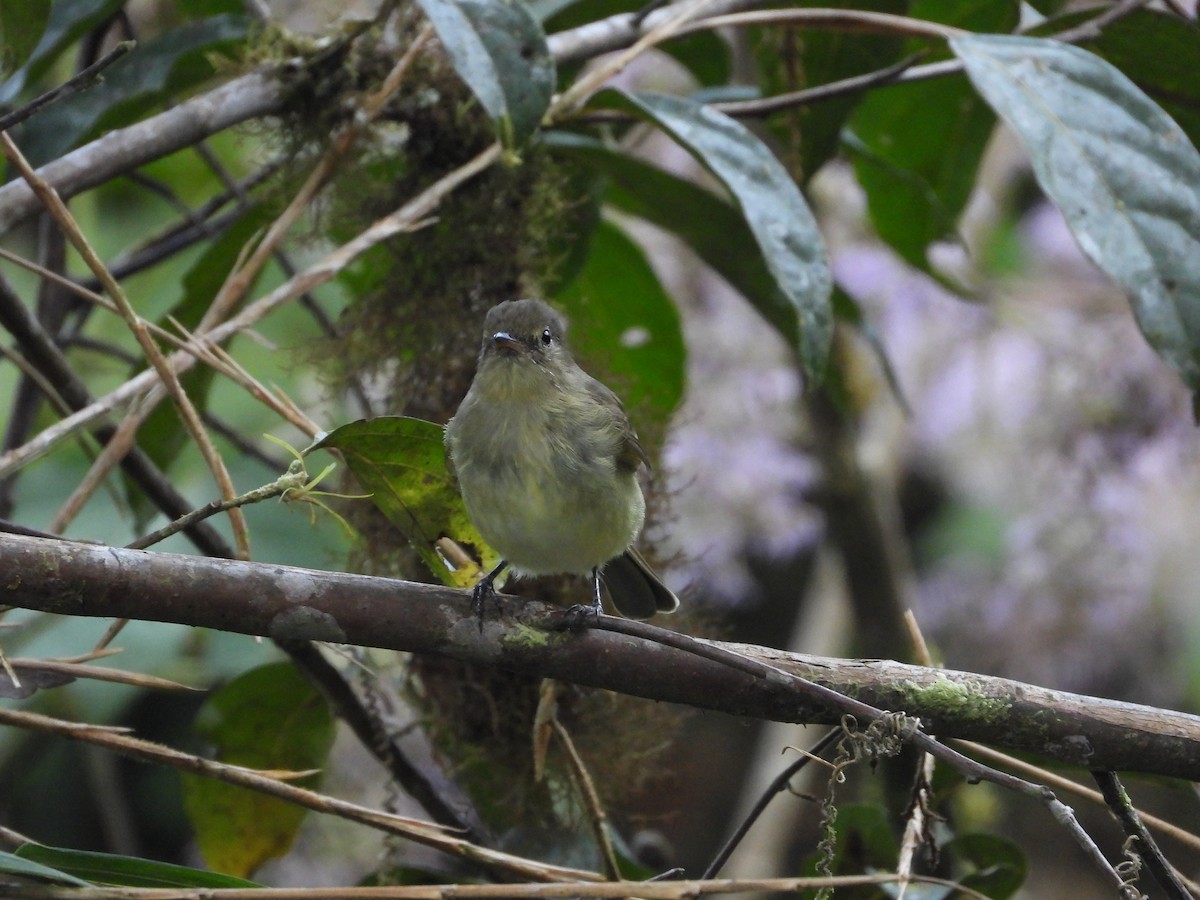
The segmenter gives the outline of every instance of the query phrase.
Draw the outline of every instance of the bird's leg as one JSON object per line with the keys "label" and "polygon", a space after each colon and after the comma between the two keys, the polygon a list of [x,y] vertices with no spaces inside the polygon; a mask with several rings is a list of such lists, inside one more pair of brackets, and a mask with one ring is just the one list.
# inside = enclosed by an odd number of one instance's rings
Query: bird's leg
{"label": "bird's leg", "polygon": [[602,613],[601,592],[601,584],[599,567],[593,567],[592,572],[593,594],[593,600],[591,605],[583,604],[577,604],[570,607],[565,611],[563,620],[566,627],[570,629],[579,629],[587,626],[589,615],[593,623],[597,622]]}
{"label": "bird's leg", "polygon": [[494,586],[494,581],[504,570],[508,565],[507,560],[501,560],[499,564],[486,575],[479,580],[474,587],[472,596],[474,609],[478,622],[480,631],[482,631],[485,608],[485,604],[488,599],[495,600],[496,592]]}

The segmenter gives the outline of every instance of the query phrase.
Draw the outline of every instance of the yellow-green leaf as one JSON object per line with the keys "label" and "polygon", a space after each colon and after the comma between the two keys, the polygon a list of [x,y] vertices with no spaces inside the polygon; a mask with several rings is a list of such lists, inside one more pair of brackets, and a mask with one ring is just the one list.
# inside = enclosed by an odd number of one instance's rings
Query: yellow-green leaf
{"label": "yellow-green leaf", "polygon": [[442,427],[434,423],[409,417],[380,417],[352,422],[335,429],[310,448],[337,449],[349,468],[388,519],[400,529],[436,577],[451,586],[470,587],[478,578],[481,567],[467,560],[449,560],[438,547],[439,540],[447,537],[460,545],[473,548],[484,568],[490,568],[499,563],[499,555],[486,544],[470,521],[461,498],[446,467]]}
{"label": "yellow-green leaf", "polygon": [[[287,663],[276,663],[252,669],[212,695],[201,708],[194,730],[213,747],[215,757],[222,762],[266,770],[305,771],[324,767],[334,736],[334,721],[324,698]],[[273,797],[197,775],[183,775],[185,807],[202,854],[211,869],[244,878],[268,860],[283,855],[292,845],[307,810]],[[316,788],[321,775],[309,775],[292,782],[301,787]]]}

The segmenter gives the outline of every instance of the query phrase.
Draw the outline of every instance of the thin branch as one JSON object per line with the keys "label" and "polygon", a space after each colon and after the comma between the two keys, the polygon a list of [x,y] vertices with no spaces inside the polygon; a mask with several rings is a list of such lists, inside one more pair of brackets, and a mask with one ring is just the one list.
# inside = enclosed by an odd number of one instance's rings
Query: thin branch
{"label": "thin branch", "polygon": [[108,749],[141,761],[160,764],[251,789],[312,810],[336,816],[428,846],[461,859],[521,877],[546,881],[597,878],[588,871],[544,864],[480,846],[465,840],[451,830],[425,821],[372,809],[293,785],[275,775],[239,766],[221,763],[127,735],[120,729],[70,722],[31,712],[0,708],[0,724],[51,734]]}
{"label": "thin branch", "polygon": [[134,49],[136,42],[128,40],[118,44],[106,54],[63,83],[44,93],[28,103],[8,113],[0,115],[0,131],[5,131],[36,114],[54,103],[92,87],[97,81],[100,72]]}
{"label": "thin branch", "polygon": [[[301,67],[292,62],[262,69],[233,80],[211,91],[192,98],[164,112],[122,129],[116,130],[38,169],[38,175],[63,197],[68,198],[149,162],[189,146],[204,138],[228,129],[242,122],[279,112],[286,96],[285,85],[294,84]],[[0,187],[0,234],[4,234],[17,223],[36,211],[40,201],[25,182],[13,181]]]}
{"label": "thin branch", "polygon": [[569,733],[555,714],[551,721],[553,732],[561,745],[568,760],[570,768],[585,802],[594,835],[601,852],[605,875],[609,880],[620,881],[620,868],[607,826],[607,816],[592,778]]}
{"label": "thin branch", "polygon": [[1137,841],[1133,849],[1145,862],[1154,879],[1171,900],[1194,900],[1193,896],[1181,880],[1179,874],[1166,858],[1146,827],[1116,774],[1110,771],[1093,771],[1093,775],[1109,809],[1119,822],[1128,837]]}
{"label": "thin branch", "polygon": [[[85,408],[94,402],[86,387],[66,362],[65,357],[4,279],[0,277],[0,322],[14,337],[25,350],[26,356],[47,378],[72,409]],[[136,448],[121,460],[122,468],[154,504],[168,516],[175,517],[185,513],[193,507],[175,488],[165,475],[143,451]],[[186,532],[197,548],[208,555],[230,557],[233,552],[222,536],[208,525],[203,523],[190,527]],[[115,435],[112,426],[92,420],[97,440],[107,442]],[[17,470],[14,468],[2,474],[7,475]],[[83,429],[73,429],[73,434]]]}
{"label": "thin branch", "polygon": [[843,735],[840,729],[834,729],[822,736],[811,749],[787,766],[763,791],[753,807],[730,837],[721,848],[705,870],[702,877],[707,880],[716,877],[737,847],[742,841],[773,799],[779,794],[787,790],[791,780],[799,771],[816,758],[838,738]]}
{"label": "thin branch", "polygon": [[[217,345],[233,335],[249,328],[279,307],[333,279],[348,265],[368,250],[395,235],[424,227],[426,220],[445,196],[494,163],[500,156],[500,144],[492,144],[467,163],[448,173],[392,213],[381,218],[357,236],[249,306],[237,315],[197,338],[211,345]],[[46,429],[24,445],[0,455],[0,478],[45,455],[58,443],[79,429],[88,427],[94,422],[153,388],[157,382],[157,373],[149,369],[65,419]],[[178,351],[168,359],[175,372],[182,373],[196,362],[191,354]]]}
{"label": "thin branch", "polygon": [[161,528],[126,545],[126,549],[145,549],[211,516],[276,497],[303,488],[309,478],[301,461],[293,461],[288,471],[272,482],[235,497],[214,501],[192,511]]}
{"label": "thin branch", "polygon": [[[821,888],[878,886],[897,883],[899,875],[881,874],[822,877],[657,881],[576,882],[508,884],[463,884],[374,887],[266,888],[241,889],[219,888],[166,888],[68,887],[32,884],[20,886],[12,897],[27,900],[563,900],[575,897],[599,900],[634,897],[650,900],[690,900],[694,897],[752,893],[781,893],[796,894]],[[981,900],[988,900],[987,896],[950,880],[921,875],[912,880],[953,890],[954,894]]]}
{"label": "thin branch", "polygon": [[[962,740],[954,740],[955,745],[968,752],[986,758],[996,764],[1028,775],[1061,790],[1086,799],[1098,805],[1106,804],[1103,795],[1098,791],[1046,769],[977,742]],[[1200,836],[1163,819],[1143,811],[1138,811],[1143,822],[1164,836],[1169,837],[1196,852],[1200,852]]]}
{"label": "thin branch", "polygon": [[862,10],[829,8],[789,8],[751,11],[707,17],[684,28],[679,32],[680,36],[703,30],[710,30],[725,27],[745,27],[759,25],[799,26],[818,29],[941,39],[946,40],[967,35],[969,31],[940,23],[913,18],[908,16]]}
{"label": "thin branch", "polygon": [[[168,393],[174,401],[185,426],[209,467],[223,496],[228,499],[235,495],[231,478],[220,456],[206,432],[197,411],[122,289],[86,239],[66,205],[51,187],[35,173],[17,146],[6,133],[0,133],[0,143],[6,155],[40,199],[88,266],[99,279],[113,300]],[[231,509],[230,520],[241,557],[249,558],[248,532],[244,518],[238,510]]]}

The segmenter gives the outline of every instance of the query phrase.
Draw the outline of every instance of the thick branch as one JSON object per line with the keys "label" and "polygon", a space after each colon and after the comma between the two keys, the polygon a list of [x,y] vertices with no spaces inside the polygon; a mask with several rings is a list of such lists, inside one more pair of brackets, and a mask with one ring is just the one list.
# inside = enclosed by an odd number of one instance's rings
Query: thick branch
{"label": "thick branch", "polygon": [[[0,534],[0,603],[70,615],[123,617],[188,624],[288,640],[325,640],[447,656],[580,683],[653,699],[780,721],[830,724],[840,717],[836,710],[799,701],[793,692],[723,665],[655,643],[603,632],[548,633],[529,624],[547,614],[545,605],[504,597],[504,618],[489,620],[481,633],[471,613],[469,593],[456,589],[350,574],[120,549]],[[740,652],[878,707],[920,717],[928,734],[990,743],[1093,769],[1126,770],[1200,780],[1200,716],[1050,690],[999,678],[878,661],[852,661],[806,656],[752,646],[727,645]]]}

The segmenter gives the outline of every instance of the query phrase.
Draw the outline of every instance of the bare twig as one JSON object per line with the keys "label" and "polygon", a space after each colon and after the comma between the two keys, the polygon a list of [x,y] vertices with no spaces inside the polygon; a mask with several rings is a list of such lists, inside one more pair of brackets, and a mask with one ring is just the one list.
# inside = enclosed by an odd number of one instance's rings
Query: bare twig
{"label": "bare twig", "polygon": [[293,785],[275,775],[207,759],[127,735],[124,730],[70,722],[31,712],[0,708],[0,724],[46,733],[106,748],[141,761],[161,764],[251,789],[312,810],[333,815],[402,837],[470,862],[526,878],[543,881],[582,880],[599,877],[588,871],[544,864],[473,844],[461,838],[450,829],[420,820],[375,810]]}
{"label": "bare twig", "polygon": [[944,40],[965,35],[968,31],[940,23],[899,15],[862,10],[827,8],[789,8],[741,12],[709,17],[684,27],[678,32],[680,36],[698,31],[727,27],[743,27],[760,25],[799,26],[813,28],[917,37],[935,38]]}
{"label": "bare twig", "polygon": [[72,660],[33,659],[14,658],[7,660],[13,668],[21,670],[50,672],[67,676],[73,679],[88,679],[128,685],[146,689],[186,691],[201,690],[171,680],[141,673],[88,665]]}
{"label": "bare twig", "polygon": [[[780,679],[797,693],[868,723],[884,719],[889,713],[827,687],[739,653],[677,633],[649,626],[645,623],[603,615],[596,617],[592,627],[640,637],[690,652],[770,682]],[[919,720],[910,720],[902,736],[917,748],[946,763],[972,783],[985,780],[1042,803],[1060,825],[1064,826],[1088,856],[1120,893],[1126,891],[1123,880],[1078,822],[1071,808],[1060,802],[1049,788],[983,765],[961,754],[927,734],[921,729]],[[559,627],[576,620],[560,612],[550,618]]]}
{"label": "bare twig", "polygon": [[123,41],[103,56],[63,83],[44,93],[28,103],[8,113],[0,115],[0,131],[5,131],[36,114],[45,108],[69,96],[86,90],[95,84],[100,72],[132,50],[137,44],[133,41]]}
{"label": "bare twig", "polygon": [[1127,836],[1136,841],[1135,851],[1144,861],[1155,880],[1171,900],[1193,900],[1193,895],[1183,883],[1179,874],[1166,858],[1146,827],[1116,774],[1112,772],[1094,771],[1093,775],[1109,809],[1120,823]]}
{"label": "bare twig", "polygon": [[736,848],[742,841],[773,799],[787,789],[792,778],[804,767],[818,757],[843,733],[836,729],[828,732],[815,743],[812,748],[786,767],[780,774],[776,776],[762,793],[751,810],[730,837],[721,848],[705,870],[702,877],[706,879],[715,878],[724,866]]}
{"label": "bare twig", "polygon": [[[611,882],[565,881],[559,883],[493,884],[463,884],[375,887],[297,888],[115,888],[38,885],[21,886],[18,894],[10,895],[28,900],[563,900],[574,897],[596,900],[635,897],[651,900],[690,900],[694,897],[752,893],[798,893],[819,888],[860,887],[895,883],[899,878],[891,873],[847,876],[716,880],[624,881]],[[955,894],[979,900],[988,900],[987,896],[949,880],[922,876],[920,882],[953,889]]]}
{"label": "bare twig", "polygon": [[[252,326],[275,309],[329,281],[363,253],[390,237],[427,225],[425,219],[447,194],[494,163],[500,155],[500,146],[494,143],[468,162],[447,174],[389,215],[382,217],[357,236],[249,306],[239,314],[199,337],[207,343],[215,345]],[[154,371],[145,371],[115,390],[45,430],[21,447],[0,455],[0,478],[46,454],[59,442],[79,429],[88,427],[94,422],[154,387],[158,379]],[[195,361],[191,354],[176,352],[169,357],[170,366],[178,373],[190,368]]]}
{"label": "bare twig", "polygon": [[551,720],[553,730],[567,757],[570,767],[588,810],[593,832],[601,852],[606,877],[610,880],[620,880],[620,868],[612,842],[608,832],[607,816],[594,783],[583,760],[580,756],[569,733],[555,714]]}
{"label": "bare twig", "polygon": [[[1098,791],[1046,769],[977,742],[955,739],[954,744],[967,752],[987,759],[1000,766],[1020,772],[1063,791],[1086,799],[1097,804],[1104,804],[1105,800]],[[1138,811],[1142,821],[1161,834],[1175,840],[1194,851],[1200,851],[1200,836],[1144,811]]]}
{"label": "bare twig", "polygon": [[[7,156],[49,211],[85,262],[105,287],[176,405],[186,428],[205,459],[222,493],[227,499],[235,496],[232,481],[219,454],[207,434],[193,404],[121,288],[80,230],[73,216],[54,190],[35,173],[11,138],[5,133],[0,133],[0,144]],[[242,558],[249,558],[248,536],[244,518],[238,510],[230,510],[230,519]],[[53,530],[61,530],[65,523],[61,523]]]}
{"label": "bare twig", "polygon": [[333,175],[340,163],[356,142],[367,126],[379,116],[387,102],[403,82],[421,49],[433,34],[432,26],[426,26],[413,41],[385,78],[381,86],[364,100],[357,114],[336,138],[290,203],[272,224],[244,264],[226,279],[203,318],[197,330],[204,333],[223,320],[240,301],[269,259],[273,257],[285,235]]}

